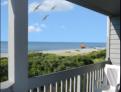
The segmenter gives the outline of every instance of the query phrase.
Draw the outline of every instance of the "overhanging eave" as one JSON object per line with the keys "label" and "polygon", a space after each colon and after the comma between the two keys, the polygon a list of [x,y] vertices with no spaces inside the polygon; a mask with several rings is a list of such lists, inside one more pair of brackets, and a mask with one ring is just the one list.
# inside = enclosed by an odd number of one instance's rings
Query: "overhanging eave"
{"label": "overhanging eave", "polygon": [[109,16],[120,16],[120,0],[66,0],[71,2],[77,4],[84,7],[95,11]]}

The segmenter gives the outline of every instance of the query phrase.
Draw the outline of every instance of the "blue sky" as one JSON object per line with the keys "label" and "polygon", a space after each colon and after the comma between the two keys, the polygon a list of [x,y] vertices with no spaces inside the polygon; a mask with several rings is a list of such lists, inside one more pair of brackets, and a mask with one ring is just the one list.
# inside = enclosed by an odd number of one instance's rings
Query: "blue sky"
{"label": "blue sky", "polygon": [[[107,17],[106,16],[93,11],[76,5],[66,1],[62,0],[29,0],[29,8],[28,15],[29,13],[28,29],[28,33],[29,35],[28,40],[30,41],[55,42],[106,42],[106,21]],[[7,4],[7,0],[2,0],[1,3],[1,26],[1,40],[3,41],[7,41],[8,39],[8,17]],[[41,6],[35,11],[33,11],[34,9],[40,2],[41,4]],[[53,8],[55,9],[52,9]]]}

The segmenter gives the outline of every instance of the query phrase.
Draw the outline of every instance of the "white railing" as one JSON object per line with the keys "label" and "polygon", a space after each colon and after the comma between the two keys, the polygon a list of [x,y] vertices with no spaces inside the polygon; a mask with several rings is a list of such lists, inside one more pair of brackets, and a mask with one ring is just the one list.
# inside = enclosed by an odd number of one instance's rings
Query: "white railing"
{"label": "white railing", "polygon": [[[103,62],[101,63],[93,64],[79,67],[74,69],[67,70],[54,73],[47,75],[38,76],[34,77],[28,79],[28,92],[101,92],[95,90],[102,90],[104,86],[107,86],[107,79],[104,73],[104,69],[105,65],[106,64],[110,62]],[[15,84],[11,82],[7,81],[9,82],[6,82],[2,83],[1,88],[0,87],[1,92],[14,92],[13,89]],[[23,85],[24,87],[24,82]]]}
{"label": "white railing", "polygon": [[73,69],[64,71],[51,74],[42,76],[33,77],[29,79],[29,92],[96,92],[97,89],[102,89],[105,84],[106,86],[107,81],[105,77],[104,70],[105,64],[108,62],[101,62],[103,63],[91,64],[93,65],[88,65]]}

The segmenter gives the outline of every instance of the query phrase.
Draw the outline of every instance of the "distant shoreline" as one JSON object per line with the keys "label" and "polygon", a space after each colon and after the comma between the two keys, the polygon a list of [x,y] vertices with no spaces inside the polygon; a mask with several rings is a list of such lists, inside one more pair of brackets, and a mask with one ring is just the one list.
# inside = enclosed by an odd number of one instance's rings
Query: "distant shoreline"
{"label": "distant shoreline", "polygon": [[[29,52],[30,53],[41,53],[48,54],[46,53],[50,54],[54,54],[62,56],[70,56],[77,55],[81,54],[79,55],[84,54],[94,51],[103,50],[106,48],[85,48],[83,49],[71,49],[57,50],[51,50],[43,51],[45,50],[41,51],[37,51]],[[0,53],[0,57],[3,58],[4,57],[8,57],[8,53]]]}
{"label": "distant shoreline", "polygon": [[[83,45],[87,48],[84,49],[91,48],[105,48],[106,46],[106,44],[105,43],[101,43],[97,42],[99,43],[87,42],[28,42],[28,48],[29,52],[32,52],[45,51],[60,50],[64,50],[69,49],[67,50],[72,49],[80,49],[82,44],[85,44]],[[6,42],[2,42],[1,45],[1,53],[7,53],[8,51],[8,43]],[[5,54],[4,56],[6,56]]]}

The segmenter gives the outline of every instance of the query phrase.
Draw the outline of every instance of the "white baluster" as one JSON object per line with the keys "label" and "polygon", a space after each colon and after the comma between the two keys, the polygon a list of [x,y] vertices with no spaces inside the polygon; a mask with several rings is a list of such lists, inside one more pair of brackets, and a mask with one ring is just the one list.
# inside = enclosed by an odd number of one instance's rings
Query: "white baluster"
{"label": "white baluster", "polygon": [[65,83],[66,81],[65,86],[65,92],[68,92],[68,80],[66,78],[66,80]]}
{"label": "white baluster", "polygon": [[87,78],[86,81],[87,79],[86,84],[86,92],[89,92],[89,74],[87,72],[86,77]]}
{"label": "white baluster", "polygon": [[72,78],[70,78],[70,89],[69,87],[70,92],[72,92]]}
{"label": "white baluster", "polygon": [[52,84],[50,84],[50,92],[52,92]]}
{"label": "white baluster", "polygon": [[44,92],[46,92],[46,86],[44,84]]}
{"label": "white baluster", "polygon": [[94,92],[94,70],[92,73],[92,92]]}
{"label": "white baluster", "polygon": [[77,85],[76,82],[77,84],[76,79],[76,77],[74,77],[74,92],[76,92],[77,88],[76,89]]}
{"label": "white baluster", "polygon": [[92,74],[93,73],[89,72],[89,92],[91,92],[92,88]]}
{"label": "white baluster", "polygon": [[81,88],[80,84],[81,85],[80,75],[78,75],[77,78],[77,92],[78,92],[82,91],[80,90]]}
{"label": "white baluster", "polygon": [[61,81],[61,92],[63,92],[63,81]]}
{"label": "white baluster", "polygon": [[33,92],[33,90],[31,88],[29,92]]}
{"label": "white baluster", "polygon": [[56,81],[56,92],[58,92],[58,83]]}
{"label": "white baluster", "polygon": [[40,88],[38,86],[37,91],[38,92],[40,92]]}

